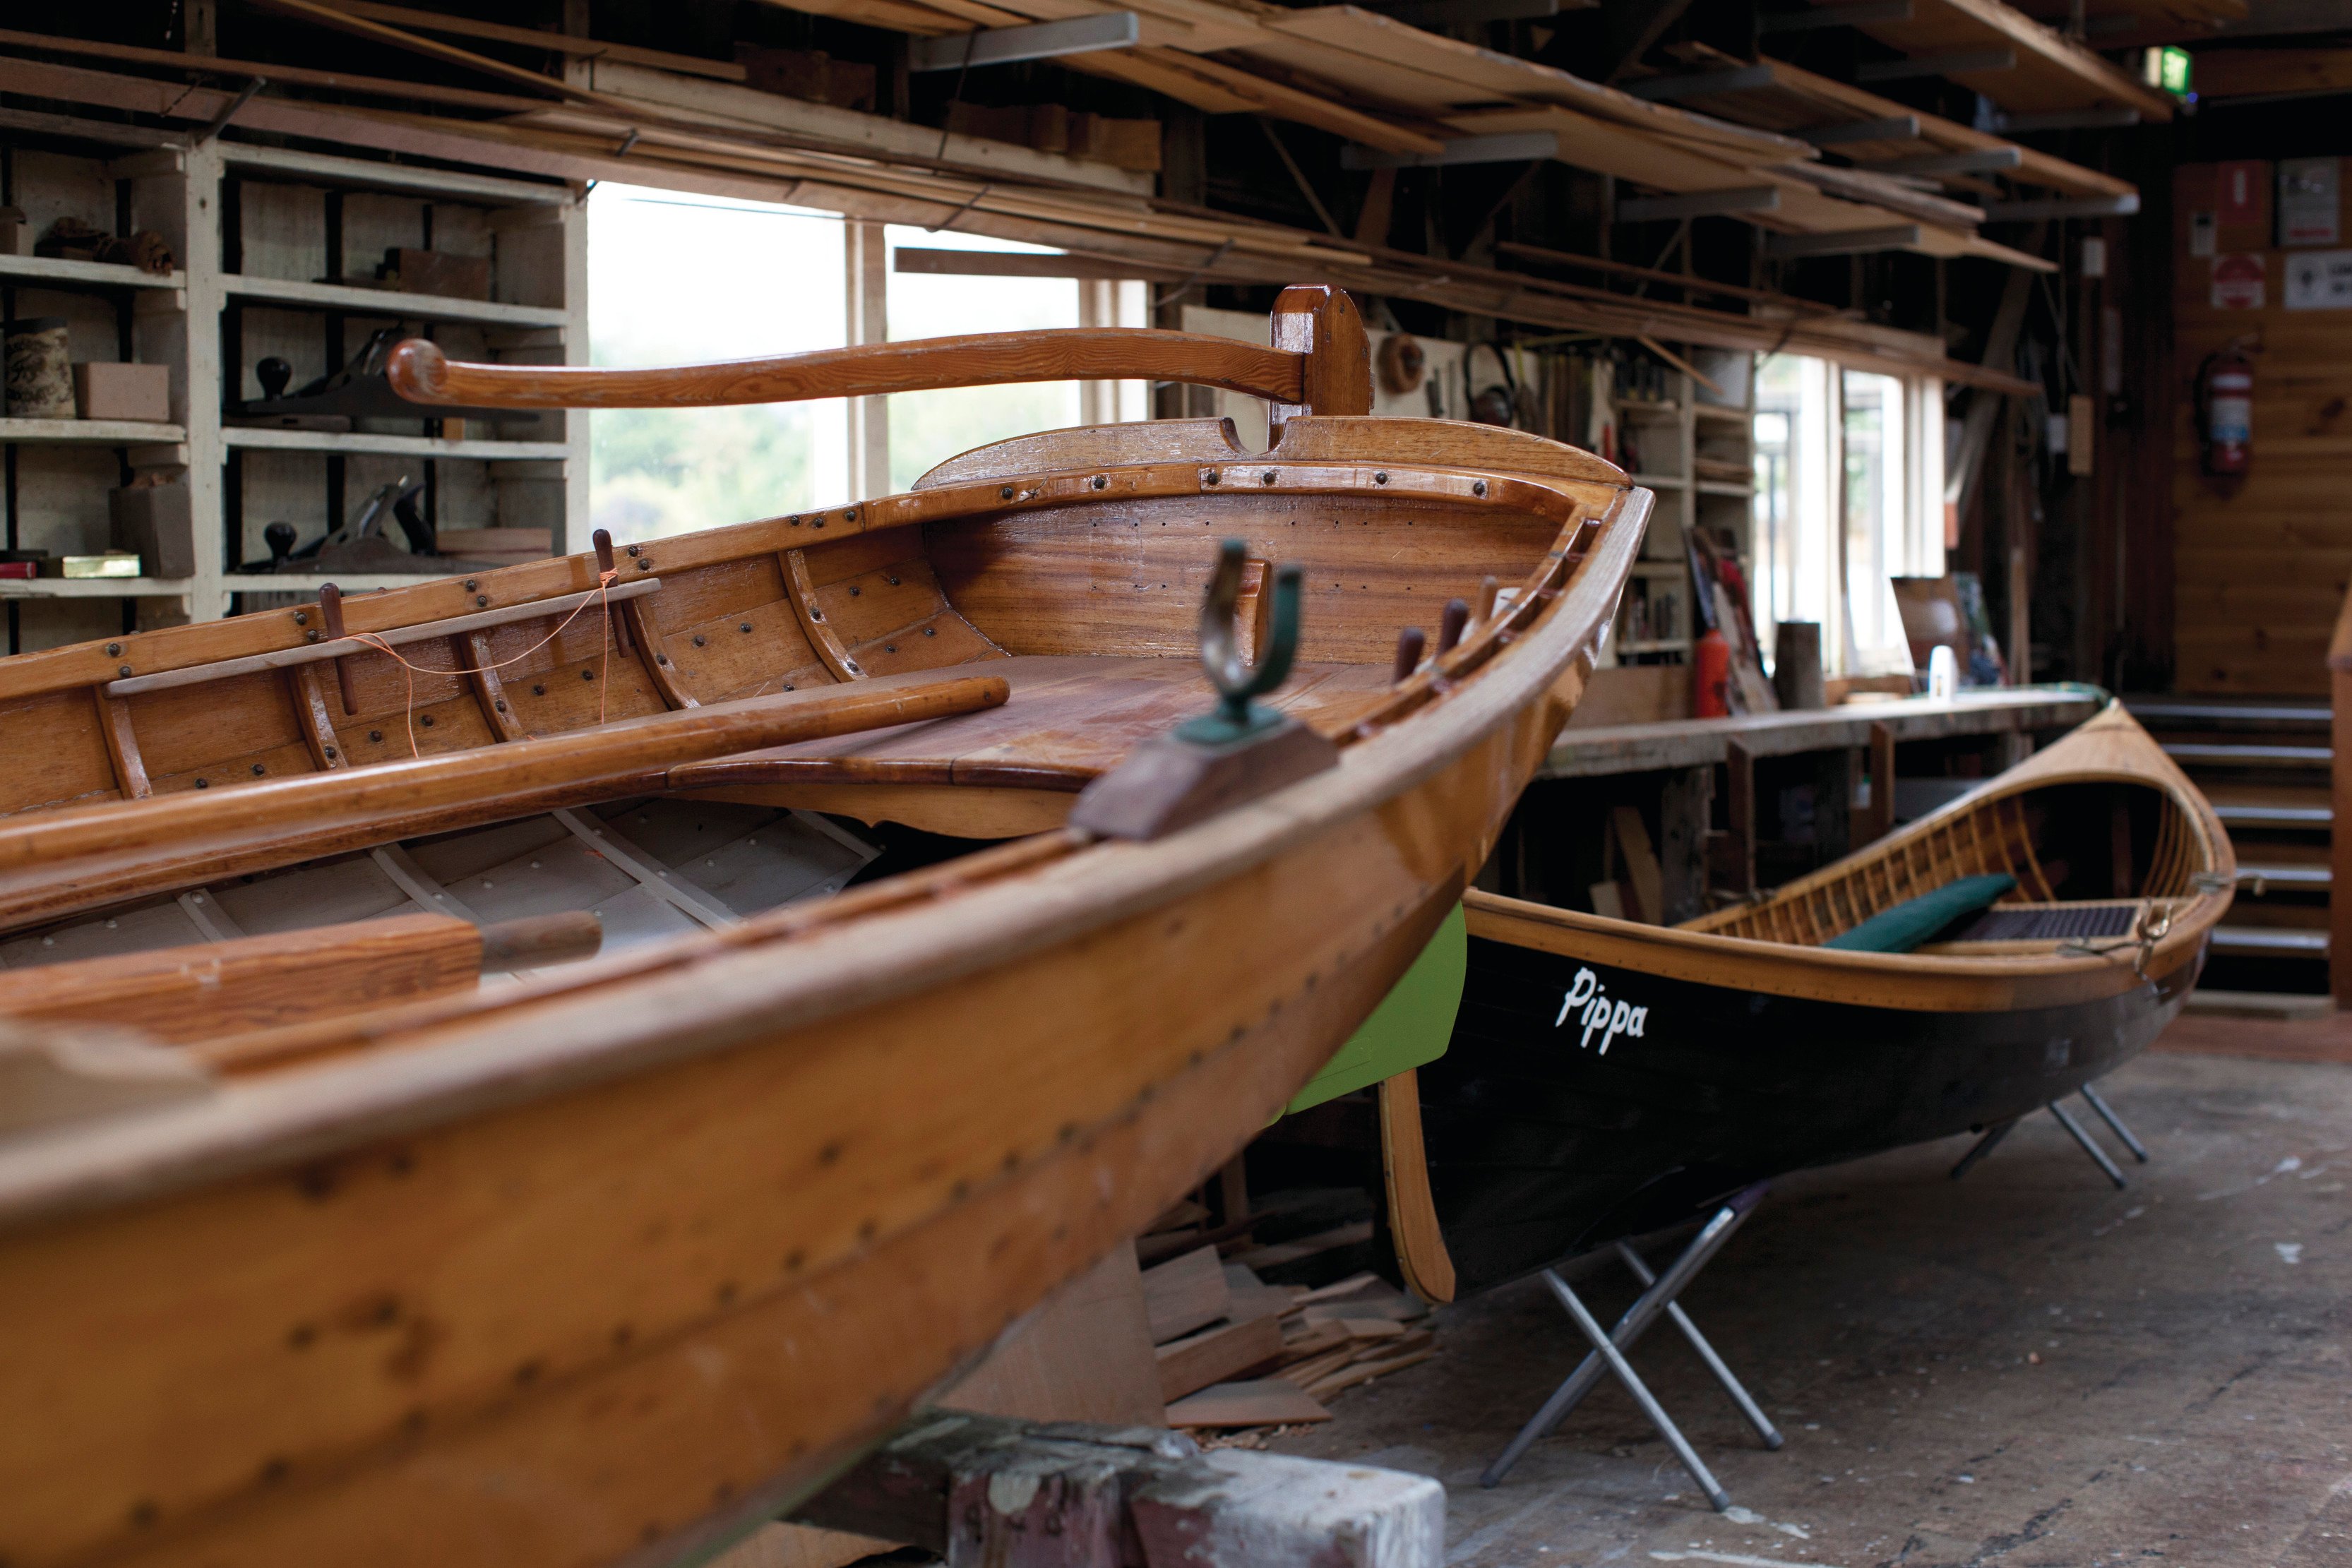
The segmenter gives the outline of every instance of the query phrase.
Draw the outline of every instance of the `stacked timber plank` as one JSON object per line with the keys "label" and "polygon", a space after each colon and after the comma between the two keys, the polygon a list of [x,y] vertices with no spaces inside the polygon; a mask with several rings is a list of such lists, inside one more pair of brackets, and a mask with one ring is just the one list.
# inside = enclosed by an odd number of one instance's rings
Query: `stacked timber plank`
{"label": "stacked timber plank", "polygon": [[1808,140],[1815,139],[1861,170],[1931,183],[1951,192],[1993,194],[2011,185],[2068,196],[2097,197],[2137,194],[2131,183],[1770,57],[1747,61],[1695,42],[1670,50],[1693,74],[1674,79],[1684,101],[1744,125]]}
{"label": "stacked timber plank", "polygon": [[786,0],[801,10],[931,35],[1133,8],[1141,20],[1142,47],[1064,56],[1062,64],[1157,90],[1211,113],[1256,112],[1310,125],[1388,153],[1433,157],[1454,138],[1509,134],[1550,137],[1553,158],[1672,194],[1770,190],[1773,204],[1737,214],[1766,229],[1795,234],[1839,234],[1914,227],[1895,246],[1937,256],[1979,256],[2027,266],[2030,259],[1974,232],[1981,214],[1959,203],[1920,203],[1897,182],[1850,172],[1827,183],[1808,167],[1816,155],[1809,144],[1653,102],[1538,62],[1476,47],[1351,5],[1288,9],[1247,0],[1150,0],[1129,8],[1123,0],[937,0],[920,5],[908,0]]}
{"label": "stacked timber plank", "polygon": [[[383,5],[336,9],[307,0],[268,0],[302,24],[364,32],[389,63],[410,57],[476,72],[484,87],[336,72],[0,29],[0,91],[160,121],[166,140],[235,109],[236,128],[582,182],[610,179],[822,207],[864,220],[963,230],[1061,250],[1084,265],[1198,284],[1322,283],[1545,329],[1747,351],[1786,350],[1869,370],[2018,390],[2006,376],[1951,361],[1935,338],[1884,332],[1819,313],[1713,309],[1637,298],[1154,199],[1148,174],[1029,146],[934,130],[753,87],[739,68],[567,37],[572,78],[526,69],[428,34],[488,26]],[[1462,44],[1346,6],[1289,11],[1241,0],[1150,0],[1144,47],[1066,57],[1064,64],[1131,78],[1214,112],[1255,112],[1315,125],[1385,153],[1424,156],[1517,117],[1549,135],[1557,157],[1669,193],[1772,189],[1776,210],[1751,214],[1766,227],[1912,233],[1914,249],[2047,266],[1976,235],[1973,208],[1858,171],[1827,169],[1805,141],[1647,101],[1546,66]],[[971,0],[803,0],[803,7],[908,32],[939,33],[1110,9],[1108,0],[1017,0],[1021,12]],[[247,101],[216,81],[258,78],[271,84]]]}
{"label": "stacked timber plank", "polygon": [[[1853,25],[1873,38],[1922,62],[2006,110],[2031,112],[2111,107],[2131,108],[2151,120],[2169,120],[2174,105],[2164,93],[2138,83],[2081,40],[2068,37],[1999,0],[1914,0],[1903,8],[1853,12]],[[1837,0],[1815,0],[1815,5],[1832,5]]]}
{"label": "stacked timber plank", "polygon": [[1205,1246],[1150,1269],[1143,1275],[1146,1304],[1170,1426],[1189,1428],[1238,1429],[1305,1424],[1329,1418],[1324,1401],[1349,1388],[1428,1359],[1436,1353],[1427,1306],[1367,1272],[1317,1289],[1265,1283],[1247,1265],[1221,1260],[1214,1246]]}

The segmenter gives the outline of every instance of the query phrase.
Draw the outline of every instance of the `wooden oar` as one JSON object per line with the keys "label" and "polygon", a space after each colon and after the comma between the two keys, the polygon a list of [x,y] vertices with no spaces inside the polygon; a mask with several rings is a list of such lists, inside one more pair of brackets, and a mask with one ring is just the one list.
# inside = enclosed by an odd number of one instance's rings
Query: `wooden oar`
{"label": "wooden oar", "polygon": [[933,673],[769,696],[619,721],[602,728],[364,768],[28,815],[0,824],[0,928],[395,840],[665,789],[672,766],[709,758],[972,712],[1003,704],[1010,690],[1002,677],[975,676],[941,680]]}
{"label": "wooden oar", "polygon": [[554,964],[593,956],[601,946],[601,921],[583,910],[478,926],[466,920],[432,914],[407,915],[282,934],[36,967],[0,974],[0,1017],[126,1026],[167,1043],[184,1043],[326,1018],[472,989],[482,973]]}
{"label": "wooden oar", "polygon": [[1322,285],[1285,288],[1272,313],[1272,346],[1165,329],[1087,328],[965,336],[856,346],[788,356],[701,365],[637,369],[525,366],[449,361],[433,342],[415,338],[395,345],[386,362],[387,380],[400,397],[423,404],[530,408],[689,407],[780,402],[1044,381],[1145,379],[1218,387],[1269,400],[1274,427],[1294,414],[1360,415],[1370,413],[1371,392],[1367,339],[1357,308],[1343,291]]}

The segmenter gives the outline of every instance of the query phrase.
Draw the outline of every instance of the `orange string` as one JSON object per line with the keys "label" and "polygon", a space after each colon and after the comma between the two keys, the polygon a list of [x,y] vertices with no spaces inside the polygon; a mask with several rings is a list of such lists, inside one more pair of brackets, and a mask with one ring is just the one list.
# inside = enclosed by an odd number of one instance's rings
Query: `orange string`
{"label": "orange string", "polygon": [[[422,758],[415,737],[414,719],[414,678],[415,674],[483,674],[521,662],[554,642],[590,604],[584,598],[563,621],[539,643],[507,660],[482,666],[462,666],[445,669],[416,664],[405,659],[378,633],[349,632],[346,639],[368,644],[403,666],[405,685],[405,721],[413,758]],[[617,570],[602,570],[597,578],[596,599],[604,616],[604,634],[600,647],[603,673],[600,678],[599,727],[606,722],[610,657],[613,641],[609,589],[618,575]]]}

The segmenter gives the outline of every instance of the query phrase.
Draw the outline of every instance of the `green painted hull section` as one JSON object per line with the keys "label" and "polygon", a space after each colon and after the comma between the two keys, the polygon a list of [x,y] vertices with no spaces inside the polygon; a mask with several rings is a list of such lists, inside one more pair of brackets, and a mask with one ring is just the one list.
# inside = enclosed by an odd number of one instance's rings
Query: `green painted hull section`
{"label": "green painted hull section", "polygon": [[1423,1065],[1443,1055],[1452,1036],[1465,985],[1468,946],[1465,915],[1458,904],[1412,967],[1351,1038],[1284,1109],[1287,1115]]}

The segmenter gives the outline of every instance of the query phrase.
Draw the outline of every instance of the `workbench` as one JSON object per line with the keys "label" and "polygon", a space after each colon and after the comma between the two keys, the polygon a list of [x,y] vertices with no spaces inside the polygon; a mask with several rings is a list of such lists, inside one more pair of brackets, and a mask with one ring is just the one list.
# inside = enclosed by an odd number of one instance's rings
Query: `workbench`
{"label": "workbench", "polygon": [[1866,747],[1882,726],[1896,744],[1965,737],[2023,736],[2077,726],[2097,713],[2108,698],[2095,686],[2066,684],[1969,690],[1943,701],[1922,696],[1874,702],[1852,702],[1832,708],[1589,727],[1570,724],[1536,776],[1540,779],[1591,777],[1724,764],[1736,746],[1752,758]]}
{"label": "workbench", "polygon": [[1672,925],[1826,864],[1975,787],[2099,712],[2108,696],[2087,685],[1968,690],[1950,699],[1918,697],[1848,703],[1832,708],[1633,724],[1570,725],[1529,787],[1478,885],[1566,908],[1593,909],[1596,894],[1622,884],[1629,915]]}

